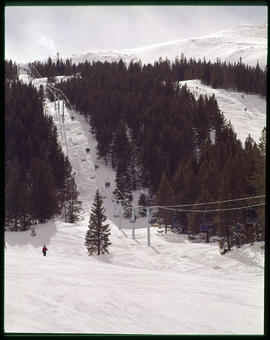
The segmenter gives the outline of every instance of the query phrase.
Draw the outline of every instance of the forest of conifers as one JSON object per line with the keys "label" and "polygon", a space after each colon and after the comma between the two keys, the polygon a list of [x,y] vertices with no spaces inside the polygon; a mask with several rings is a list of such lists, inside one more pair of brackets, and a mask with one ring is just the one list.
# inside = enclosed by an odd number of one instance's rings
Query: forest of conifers
{"label": "forest of conifers", "polygon": [[[56,215],[63,212],[66,221],[74,222],[78,217],[77,211],[78,205],[76,186],[69,161],[64,155],[57,140],[57,133],[52,118],[44,115],[43,106],[43,94],[38,92],[32,85],[26,85],[17,80],[17,66],[11,62],[6,62],[5,83],[5,226],[12,230],[27,230],[32,224],[45,222]],[[76,207],[74,210],[74,202]]]}
{"label": "forest of conifers", "polygon": [[[192,59],[188,61],[182,56],[173,63],[160,60],[153,64],[144,65],[140,62],[131,62],[128,66],[121,60],[117,62],[87,62],[76,65],[70,60],[53,62],[50,57],[46,63],[34,62],[34,66],[42,76],[74,75],[57,85],[66,95],[76,110],[83,114],[97,140],[97,154],[116,170],[116,185],[125,196],[132,199],[131,191],[142,188],[149,188],[149,196],[141,198],[140,204],[173,205],[224,200],[265,194],[265,128],[258,146],[249,135],[243,146],[231,125],[225,120],[214,96],[200,96],[198,101],[185,86],[179,86],[178,81],[197,78],[207,85],[266,96],[266,71],[262,71],[259,66],[251,67],[244,65],[241,60],[234,64],[203,62]],[[214,231],[221,237],[226,235],[226,228],[236,218],[235,212],[219,213],[214,216],[218,228]],[[258,240],[264,238],[264,209],[259,210],[259,221],[254,228],[248,229],[247,240]],[[180,218],[187,227],[189,234],[198,233],[200,214],[182,213]],[[52,153],[46,150],[49,130],[53,130],[52,124],[50,128],[33,127],[30,131],[38,136],[40,147],[49,158]],[[18,117],[8,106],[8,94],[12,87],[8,86],[6,98],[8,111],[6,119],[14,124]],[[22,162],[26,162],[27,156],[20,150],[16,157]],[[7,134],[7,145],[11,144],[11,136]],[[28,97],[27,107],[30,107],[32,99]],[[17,84],[12,86],[22,88],[24,85]],[[23,134],[18,130],[18,139]],[[240,213],[237,219],[244,220]],[[158,216],[166,220],[166,215]],[[27,91],[35,91],[30,87]],[[41,143],[44,135],[45,142]]]}

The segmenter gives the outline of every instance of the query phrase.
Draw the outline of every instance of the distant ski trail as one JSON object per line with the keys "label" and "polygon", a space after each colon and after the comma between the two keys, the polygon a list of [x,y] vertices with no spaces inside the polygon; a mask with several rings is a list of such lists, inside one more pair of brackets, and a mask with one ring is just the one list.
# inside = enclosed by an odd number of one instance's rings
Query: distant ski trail
{"label": "distant ski trail", "polygon": [[266,99],[258,95],[245,94],[245,93],[233,91],[228,91],[224,89],[214,89],[209,86],[203,85],[200,80],[194,79],[196,80],[190,80],[178,82],[182,85],[186,84],[187,86],[195,96],[197,98],[201,95],[206,95],[210,96],[214,94],[220,109],[224,114],[225,119],[232,122],[231,123],[238,137],[241,141],[243,145],[249,133],[253,139],[258,143],[262,131],[266,124]]}

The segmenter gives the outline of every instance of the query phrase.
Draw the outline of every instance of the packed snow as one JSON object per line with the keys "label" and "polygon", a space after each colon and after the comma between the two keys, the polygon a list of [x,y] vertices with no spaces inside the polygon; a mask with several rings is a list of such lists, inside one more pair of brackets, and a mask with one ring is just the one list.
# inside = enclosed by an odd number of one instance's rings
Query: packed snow
{"label": "packed snow", "polygon": [[164,61],[166,57],[169,61],[174,61],[177,55],[180,59],[182,52],[187,59],[192,58],[215,62],[218,58],[222,61],[234,63],[239,61],[241,56],[243,63],[254,66],[259,62],[260,67],[264,69],[267,62],[267,24],[262,25],[246,26],[239,26],[220,32],[212,34],[199,38],[190,38],[165,42],[158,44],[132,49],[93,51],[71,55],[64,58],[71,58],[74,63],[78,63],[87,61],[107,61],[112,62],[122,59],[128,64],[131,60],[136,61],[141,60],[143,64],[154,63],[160,56]]}
{"label": "packed snow", "polygon": [[[217,243],[193,243],[187,239],[187,235],[170,233],[166,235],[158,233],[155,227],[150,227],[151,245],[147,246],[147,226],[145,218],[138,218],[135,224],[135,239],[132,238],[132,226],[127,219],[122,218],[120,227],[120,217],[114,217],[115,206],[111,196],[114,189],[115,172],[96,157],[96,140],[89,131],[89,125],[81,114],[65,107],[64,112],[64,125],[61,116],[56,113],[54,103],[46,102],[46,113],[52,116],[59,133],[59,141],[68,157],[76,174],[76,182],[83,205],[82,219],[76,224],[65,223],[58,218],[43,225],[35,225],[36,237],[31,236],[29,232],[5,232],[5,289],[4,322],[5,332],[20,333],[155,334],[264,334],[264,243],[262,242],[236,249],[225,255],[220,255]],[[97,188],[104,194],[104,204],[111,229],[110,240],[112,244],[107,255],[88,256],[84,242],[89,220],[91,205]],[[47,256],[43,258],[41,250],[44,243],[48,249]],[[33,82],[37,87],[46,80],[39,79]],[[189,86],[202,86],[196,81],[192,81]],[[110,187],[105,189],[104,185],[106,181],[110,181]],[[250,106],[255,105],[250,97]],[[86,152],[86,148],[90,148],[90,152]],[[253,115],[252,125],[255,119]]]}
{"label": "packed snow", "polygon": [[[120,334],[263,334],[264,291],[263,274],[264,252],[260,243],[233,251],[227,255],[220,255],[216,244],[198,244],[188,242],[185,235],[176,235],[160,236],[152,229],[152,247],[147,247],[143,228],[136,231],[136,240],[131,239],[130,230],[119,231],[116,225],[111,222],[112,236],[112,245],[109,255],[94,256],[89,257],[83,244],[87,225],[87,215],[84,220],[74,225],[58,221],[36,226],[37,236],[32,238],[29,233],[7,233],[6,237],[5,270],[5,331],[19,333],[97,333]],[[48,248],[47,257],[42,256],[41,249],[44,242]]]}

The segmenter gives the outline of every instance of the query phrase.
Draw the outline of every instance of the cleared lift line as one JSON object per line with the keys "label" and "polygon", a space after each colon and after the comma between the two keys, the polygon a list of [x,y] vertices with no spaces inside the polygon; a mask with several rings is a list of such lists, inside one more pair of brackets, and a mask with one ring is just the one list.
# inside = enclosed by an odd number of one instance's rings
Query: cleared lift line
{"label": "cleared lift line", "polygon": [[[67,157],[69,153],[67,138],[66,139],[66,134],[64,122],[64,109],[65,99],[72,109],[72,107],[68,99],[61,90],[54,87],[46,83],[45,88],[51,92],[54,98],[56,116],[58,116],[59,117],[60,127],[61,138],[63,138],[65,142]],[[34,79],[42,78],[41,76],[34,66],[35,65],[31,65],[31,68],[29,69],[22,67],[20,68],[24,70],[25,70],[30,77]],[[62,95],[62,116],[60,113],[60,98]],[[58,96],[57,94],[58,91]]]}

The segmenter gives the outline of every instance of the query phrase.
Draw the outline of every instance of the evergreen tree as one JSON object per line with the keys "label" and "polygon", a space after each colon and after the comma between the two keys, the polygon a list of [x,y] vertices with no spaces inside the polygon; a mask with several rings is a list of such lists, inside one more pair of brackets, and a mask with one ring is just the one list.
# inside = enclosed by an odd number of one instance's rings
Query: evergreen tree
{"label": "evergreen tree", "polygon": [[78,221],[80,217],[80,215],[79,215],[82,210],[81,204],[82,202],[78,200],[79,195],[73,173],[67,180],[66,186],[65,207],[65,221],[70,223],[74,223]]}
{"label": "evergreen tree", "polygon": [[86,233],[85,241],[85,245],[88,251],[89,256],[97,254],[98,255],[102,254],[109,253],[108,248],[111,244],[109,240],[110,231],[109,224],[104,224],[107,218],[105,215],[105,208],[102,206],[103,202],[98,190],[97,190],[91,210],[90,219],[88,227],[89,228]]}
{"label": "evergreen tree", "polygon": [[15,158],[17,151],[16,141],[14,137],[12,137],[9,141],[8,145],[7,146],[5,156],[7,161],[9,160],[13,160]]}
{"label": "evergreen tree", "polygon": [[[265,191],[266,185],[266,127],[262,131],[258,146],[259,152],[257,161],[256,161],[254,173],[251,179],[252,185],[257,196],[258,195],[264,195],[266,190]],[[255,226],[256,240],[261,241],[259,240],[264,240],[265,236],[265,206],[257,207],[258,215],[258,221]]]}
{"label": "evergreen tree", "polygon": [[5,216],[7,224],[15,231],[17,231],[18,227],[20,212],[19,213],[21,201],[19,200],[22,198],[19,194],[21,179],[21,169],[20,164],[17,158],[13,162],[11,168],[11,173],[9,174],[9,178],[5,189]]}
{"label": "evergreen tree", "polygon": [[40,223],[44,223],[58,212],[56,187],[55,189],[54,181],[50,167],[39,159],[35,157],[32,162],[31,169],[31,178],[32,180],[30,193],[30,197],[32,204],[31,209],[31,213],[35,221],[39,221]]}
{"label": "evergreen tree", "polygon": [[118,190],[115,190],[114,193],[117,199],[123,199],[123,196],[119,193],[121,192],[124,196],[130,200],[132,200],[131,189],[131,177],[128,170],[127,165],[127,164],[124,159],[120,159],[120,160],[117,167],[116,176],[115,183],[116,181],[116,186]]}
{"label": "evergreen tree", "polygon": [[[203,224],[203,213],[193,212],[189,212],[187,216],[188,222],[188,231],[189,235],[196,234],[199,232],[199,228],[200,224]],[[194,203],[206,203],[211,201],[211,196],[209,192],[206,188],[202,188],[201,192],[197,199]],[[207,206],[208,205],[201,205],[199,206],[197,205],[193,206],[192,210],[206,210]]]}
{"label": "evergreen tree", "polygon": [[12,62],[12,60],[7,61],[6,59],[5,62],[5,79],[8,80],[16,80],[18,77],[18,68],[15,62]]}
{"label": "evergreen tree", "polygon": [[[215,223],[217,226],[217,233],[220,238],[219,245],[221,254],[225,254],[228,251],[230,251],[234,244],[233,237],[233,228],[235,221],[235,217],[234,212],[230,211],[220,211],[215,218]],[[222,172],[220,185],[219,192],[219,200],[227,200],[235,198],[232,185],[234,178],[234,174],[232,170],[234,161],[231,155],[227,161],[224,167]]]}
{"label": "evergreen tree", "polygon": [[31,220],[30,207],[31,207],[30,196],[29,186],[26,180],[27,179],[23,179],[20,184],[19,187],[18,200],[19,198],[19,210],[20,220],[19,218],[20,224],[20,231],[24,231],[28,229],[29,228],[31,224]]}
{"label": "evergreen tree", "polygon": [[98,158],[103,158],[105,161],[106,166],[107,164],[107,157],[109,153],[110,149],[110,145],[112,141],[112,126],[106,122],[106,125],[105,122],[103,126],[96,134],[96,138],[98,142],[97,148],[97,152]]}
{"label": "evergreen tree", "polygon": [[114,136],[112,144],[112,159],[113,159],[117,161],[112,163],[113,167],[116,163],[116,166],[120,160],[122,160],[126,162],[127,165],[129,163],[131,146],[128,138],[126,129],[123,123],[121,123],[119,127],[115,133]]}
{"label": "evergreen tree", "polygon": [[[173,202],[172,201],[173,196],[173,192],[164,172],[161,180],[157,194],[156,201],[156,205],[160,206],[164,205],[168,205]],[[171,211],[170,211],[166,209],[162,209],[160,208],[158,213],[157,216],[162,219],[164,226],[165,233],[167,233],[168,228],[171,223],[171,215],[172,217]]]}
{"label": "evergreen tree", "polygon": [[60,207],[58,208],[65,210],[63,211],[64,217],[66,222],[73,223],[77,222],[80,218],[80,213],[82,210],[82,203],[79,199],[79,194],[75,180],[75,173],[72,173],[72,169],[71,165],[67,156],[64,157],[63,153],[58,154],[62,157],[57,157],[57,161],[61,160],[60,164],[61,173],[61,177],[59,177],[60,181],[58,184],[60,188],[59,191]]}

